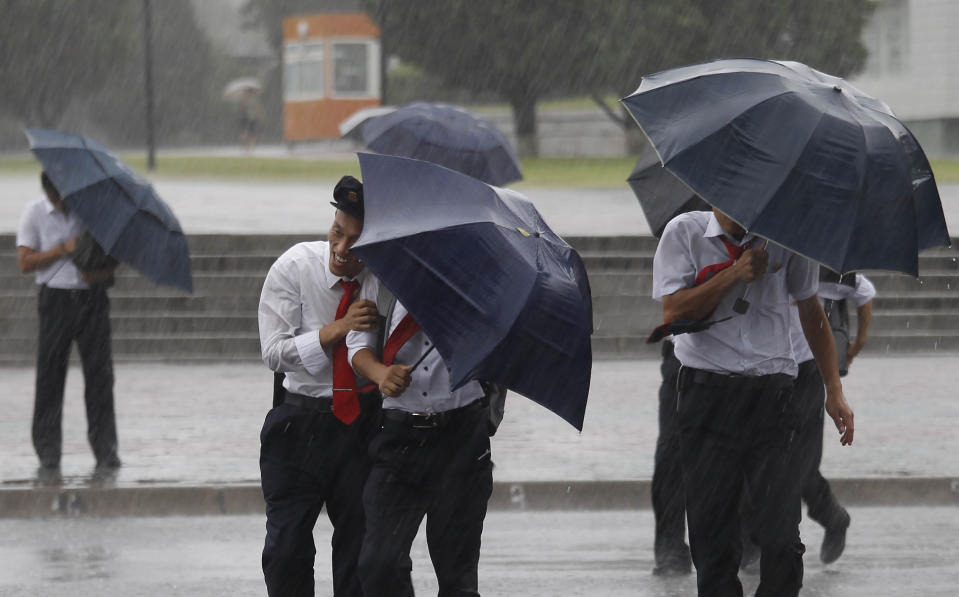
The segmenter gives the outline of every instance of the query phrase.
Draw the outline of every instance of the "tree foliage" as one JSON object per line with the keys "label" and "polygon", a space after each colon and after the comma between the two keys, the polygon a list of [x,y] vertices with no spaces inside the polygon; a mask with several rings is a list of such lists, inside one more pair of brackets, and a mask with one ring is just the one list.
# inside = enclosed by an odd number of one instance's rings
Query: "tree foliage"
{"label": "tree foliage", "polygon": [[[0,117],[19,126],[41,126],[87,133],[108,144],[143,143],[145,126],[144,0],[6,0],[4,18],[0,20],[0,72]],[[158,143],[197,143],[203,138],[225,138],[226,132],[235,129],[234,116],[219,96],[224,81],[229,74],[196,24],[190,0],[152,0],[151,5],[155,120]],[[10,145],[12,141],[3,138],[0,145]],[[15,143],[23,143],[19,133]]]}
{"label": "tree foliage", "polygon": [[494,91],[511,104],[521,149],[535,153],[535,104],[540,98],[569,94],[588,94],[598,98],[609,93],[624,95],[637,87],[642,75],[671,67],[723,57],[749,56],[799,60],[832,74],[845,75],[860,67],[866,57],[859,34],[872,6],[868,0],[732,0],[720,2],[712,0],[489,0],[363,0],[363,4],[381,28],[385,49],[443,79],[447,84],[475,91]]}
{"label": "tree foliage", "polygon": [[101,87],[110,76],[117,62],[127,55],[140,36],[128,26],[135,4],[108,0],[8,0],[3,3],[4,13],[0,23],[0,75],[0,109],[37,126],[55,126],[73,98],[87,96]]}

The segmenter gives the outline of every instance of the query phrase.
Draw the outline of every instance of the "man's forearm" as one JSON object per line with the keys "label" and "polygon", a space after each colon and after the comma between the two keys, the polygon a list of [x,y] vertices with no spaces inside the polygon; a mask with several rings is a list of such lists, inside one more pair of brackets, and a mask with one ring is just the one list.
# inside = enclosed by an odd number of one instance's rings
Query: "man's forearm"
{"label": "man's forearm", "polygon": [[19,247],[18,256],[18,264],[22,273],[30,273],[36,270],[47,266],[70,254],[67,252],[64,242],[54,247],[45,251],[38,251],[30,249],[26,247]]}
{"label": "man's forearm", "polygon": [[355,354],[351,362],[354,370],[357,374],[379,385],[383,382],[383,379],[388,367],[377,360],[372,351],[368,349],[362,349]]}
{"label": "man's forearm", "polygon": [[731,267],[720,272],[704,283],[696,287],[680,290],[670,295],[663,297],[662,308],[664,323],[680,320],[700,320],[705,318],[717,307],[719,303],[739,282],[739,278]]}
{"label": "man's forearm", "polygon": [[860,349],[865,345],[871,320],[872,304],[871,299],[870,301],[857,308],[857,335],[855,341],[856,346]]}
{"label": "man's forearm", "polygon": [[830,326],[817,296],[813,296],[797,303],[802,328],[808,344],[823,377],[827,390],[841,388],[835,344]]}
{"label": "man's forearm", "polygon": [[327,350],[341,340],[346,337],[350,330],[343,318],[332,322],[319,330],[318,335],[320,343],[324,350]]}

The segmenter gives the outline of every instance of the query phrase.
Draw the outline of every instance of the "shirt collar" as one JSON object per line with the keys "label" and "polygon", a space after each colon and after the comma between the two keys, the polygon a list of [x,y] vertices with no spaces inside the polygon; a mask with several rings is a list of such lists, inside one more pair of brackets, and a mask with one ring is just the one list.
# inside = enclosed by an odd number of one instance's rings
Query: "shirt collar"
{"label": "shirt collar", "polygon": [[329,268],[330,250],[329,244],[327,242],[325,251],[323,253],[323,264],[322,266],[327,286],[330,290],[342,280],[348,281],[355,280],[361,283],[365,278],[368,271],[366,267],[365,267],[359,272],[355,278],[339,277],[332,273]]}
{"label": "shirt collar", "polygon": [[707,238],[712,238],[721,236],[725,236],[729,241],[738,246],[742,246],[751,241],[755,238],[755,235],[747,232],[743,237],[741,241],[737,241],[736,239],[725,233],[713,212],[710,212],[706,229],[703,236]]}

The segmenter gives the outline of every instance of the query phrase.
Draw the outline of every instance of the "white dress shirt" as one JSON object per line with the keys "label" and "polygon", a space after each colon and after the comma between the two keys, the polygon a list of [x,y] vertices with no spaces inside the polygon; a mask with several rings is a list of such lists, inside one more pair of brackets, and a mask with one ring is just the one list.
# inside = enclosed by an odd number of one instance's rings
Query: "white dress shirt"
{"label": "white dress shirt", "polygon": [[[447,411],[470,404],[484,395],[484,391],[479,381],[471,380],[455,391],[451,391],[449,373],[446,365],[437,350],[432,350],[411,373],[411,382],[407,389],[398,397],[392,398],[384,396],[383,409],[395,409],[417,413],[435,413]],[[417,362],[424,353],[432,347],[431,341],[422,330],[418,330],[396,353],[394,364],[404,364],[411,365]],[[359,350],[368,349],[375,351],[377,338],[375,333],[351,331],[347,337],[350,362]],[[393,332],[407,313],[406,309],[398,300],[391,316],[389,335]]]}
{"label": "white dress shirt", "polygon": [[[820,282],[818,295],[821,300],[851,300],[857,307],[861,307],[873,299],[876,293],[874,285],[863,274],[855,274],[855,287],[832,282]],[[797,364],[815,358],[804,335],[798,313],[798,307],[792,306],[790,336]]]}
{"label": "white dress shirt", "polygon": [[[283,386],[290,392],[318,397],[332,397],[332,347],[325,351],[319,342],[319,330],[335,320],[336,312],[344,291],[339,284],[340,279],[329,270],[329,244],[325,241],[298,243],[280,256],[270,269],[263,286],[258,311],[258,319],[262,359],[271,370],[287,373]],[[367,299],[375,301],[378,289],[377,280],[364,268],[355,279],[361,283],[354,300]],[[366,380],[357,380],[360,387]]]}
{"label": "white dress shirt", "polygon": [[[21,215],[15,244],[41,252],[49,250],[74,237],[84,234],[85,228],[75,212],[57,210],[44,194],[27,205]],[[85,289],[90,287],[83,279],[79,270],[72,261],[71,257],[67,255],[41,268],[35,269],[35,279],[37,284],[60,289]]]}
{"label": "white dress shirt", "polygon": [[[781,373],[795,376],[798,370],[789,339],[791,301],[805,299],[815,294],[818,286],[818,265],[770,241],[766,249],[769,255],[769,268],[762,278],[749,284],[739,283],[722,298],[709,319],[716,320],[731,316],[730,320],[715,325],[705,331],[674,336],[675,354],[683,365],[715,372],[757,376]],[[681,290],[694,287],[697,273],[708,266],[730,260],[729,254],[720,238],[724,233],[713,213],[700,211],[681,214],[668,223],[664,230],[654,258],[652,297],[657,300]],[[735,301],[746,293],[750,307],[744,315],[736,314],[732,308]],[[761,246],[763,239],[747,234],[741,241],[725,236],[731,243],[741,246],[753,241],[753,246]]]}

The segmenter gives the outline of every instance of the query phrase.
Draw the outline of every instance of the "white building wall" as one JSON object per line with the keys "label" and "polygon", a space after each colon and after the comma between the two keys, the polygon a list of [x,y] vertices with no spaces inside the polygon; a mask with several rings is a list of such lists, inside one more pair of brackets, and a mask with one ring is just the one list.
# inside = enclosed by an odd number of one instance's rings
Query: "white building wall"
{"label": "white building wall", "polygon": [[959,0],[879,0],[877,8],[863,32],[863,39],[870,54],[864,72],[850,80],[864,91],[885,101],[912,130],[928,154],[933,157],[959,154],[959,34]]}
{"label": "white building wall", "polygon": [[[882,0],[864,32],[864,40],[870,53],[865,71],[851,80],[855,85],[887,102],[902,120],[921,120],[959,117],[959,65],[955,64],[958,58],[959,0]],[[889,30],[896,27],[899,15],[905,18],[900,23],[903,55],[901,68],[897,69],[889,58],[896,35]]]}

